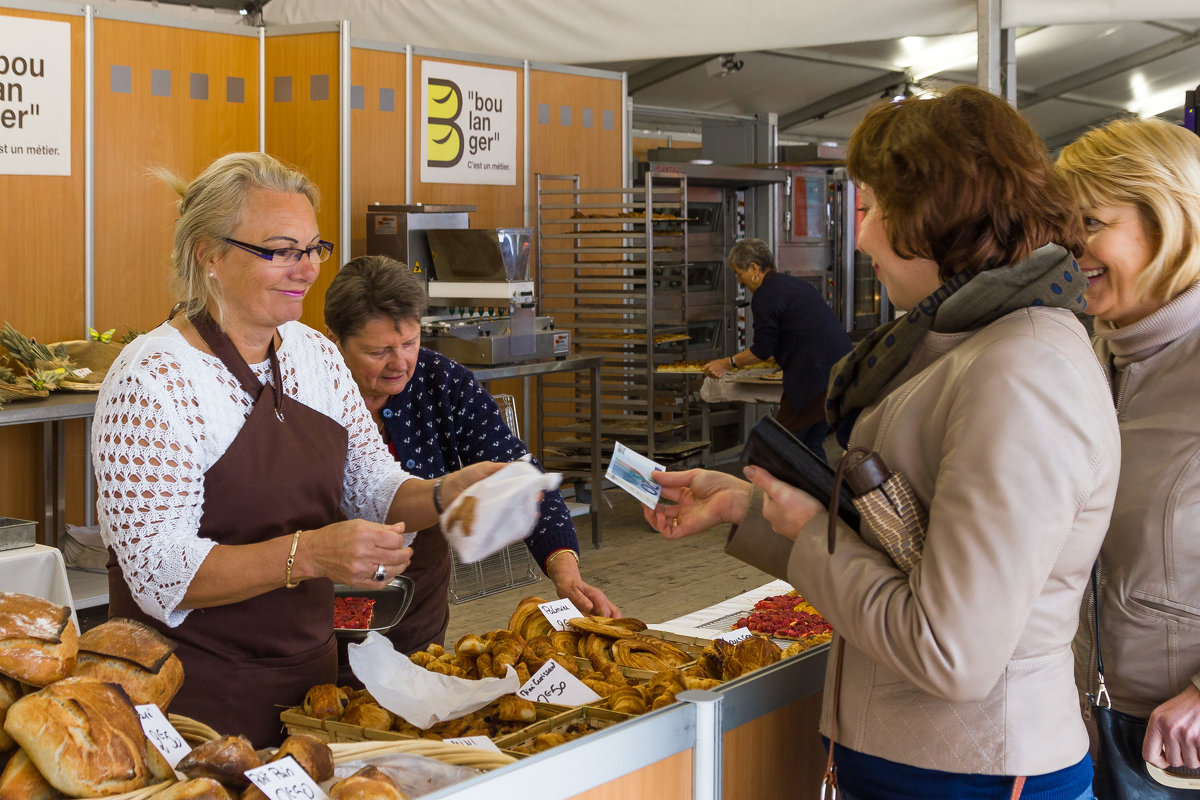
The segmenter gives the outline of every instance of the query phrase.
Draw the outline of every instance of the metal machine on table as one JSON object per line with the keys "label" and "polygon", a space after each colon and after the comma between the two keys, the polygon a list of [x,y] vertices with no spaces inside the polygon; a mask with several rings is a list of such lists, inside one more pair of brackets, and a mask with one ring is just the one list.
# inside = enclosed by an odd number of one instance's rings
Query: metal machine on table
{"label": "metal machine on table", "polygon": [[469,228],[468,219],[469,206],[368,206],[368,252],[389,255],[402,261],[425,280],[430,309],[422,320],[423,344],[465,365],[497,365],[568,356],[571,348],[569,331],[556,330],[553,317],[537,315],[537,299],[530,273],[530,256],[533,234],[530,228]]}

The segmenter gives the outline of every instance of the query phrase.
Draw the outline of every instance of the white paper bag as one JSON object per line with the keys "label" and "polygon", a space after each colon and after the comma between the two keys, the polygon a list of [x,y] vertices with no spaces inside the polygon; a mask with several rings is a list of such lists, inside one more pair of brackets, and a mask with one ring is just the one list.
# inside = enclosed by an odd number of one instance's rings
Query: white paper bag
{"label": "white paper bag", "polygon": [[505,677],[471,680],[434,673],[416,665],[406,655],[397,652],[387,638],[374,631],[369,633],[363,642],[349,644],[347,649],[352,670],[379,704],[416,726],[425,729],[438,722],[457,719],[488,704],[502,695],[514,693],[520,688],[520,681],[515,670],[509,665]]}
{"label": "white paper bag", "polygon": [[519,460],[471,486],[457,497],[440,518],[441,530],[464,563],[474,563],[514,542],[524,539],[532,532],[538,518],[541,493],[557,489],[561,481],[561,473],[544,474],[531,464]]}

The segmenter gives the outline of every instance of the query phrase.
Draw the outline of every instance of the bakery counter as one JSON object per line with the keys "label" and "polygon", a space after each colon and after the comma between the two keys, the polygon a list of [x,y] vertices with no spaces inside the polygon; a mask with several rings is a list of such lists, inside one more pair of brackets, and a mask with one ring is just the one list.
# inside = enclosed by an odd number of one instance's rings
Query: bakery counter
{"label": "bakery counter", "polygon": [[[631,797],[755,800],[791,797],[805,791],[817,792],[826,757],[817,728],[829,644],[825,644],[750,673],[710,690],[679,693],[676,703],[610,727],[428,796],[466,800],[483,792],[499,797],[519,796],[527,800],[604,800]],[[708,636],[728,628],[730,615],[751,608],[756,600],[790,590],[786,583],[774,582],[708,608],[654,627],[683,635]]]}

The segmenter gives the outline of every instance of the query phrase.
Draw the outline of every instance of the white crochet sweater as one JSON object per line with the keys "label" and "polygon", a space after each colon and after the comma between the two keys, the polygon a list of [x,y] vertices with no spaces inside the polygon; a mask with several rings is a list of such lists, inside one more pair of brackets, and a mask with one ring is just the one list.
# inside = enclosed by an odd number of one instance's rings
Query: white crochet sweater
{"label": "white crochet sweater", "polygon": [[[236,438],[252,408],[252,400],[220,360],[190,346],[177,330],[165,323],[126,346],[110,370],[98,396],[92,434],[92,454],[97,483],[97,511],[104,542],[114,550],[133,597],[144,612],[174,628],[191,612],[177,608],[197,571],[215,542],[198,534],[204,499],[204,475]],[[324,336],[297,321],[281,325],[282,346],[277,350],[285,394],[341,423],[350,433],[341,508],[346,517],[383,522],[397,488],[410,476],[396,463],[384,445],[342,357]],[[271,383],[269,360],[250,367],[262,383]]]}

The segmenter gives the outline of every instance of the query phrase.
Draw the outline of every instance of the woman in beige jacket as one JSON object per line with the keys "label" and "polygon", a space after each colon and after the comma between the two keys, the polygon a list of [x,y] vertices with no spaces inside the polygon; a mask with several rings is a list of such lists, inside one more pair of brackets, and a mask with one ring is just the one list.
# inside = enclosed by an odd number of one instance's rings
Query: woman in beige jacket
{"label": "woman in beige jacket", "polygon": [[755,468],[745,470],[750,482],[703,470],[657,474],[668,501],[646,517],[666,536],[690,535],[720,522],[738,522],[730,548],[750,539],[761,552],[782,544],[778,570],[826,616],[845,645],[835,721],[832,657],[820,729],[833,740],[837,779],[844,798],[1009,798],[1016,788],[1026,800],[1091,798],[1092,769],[1075,689],[1071,645],[1090,568],[1109,522],[1117,482],[1118,432],[1107,385],[1074,311],[1082,308],[1083,280],[1071,252],[1082,252],[1083,234],[1068,195],[1031,127],[1005,102],[975,87],[957,87],[941,97],[881,104],[869,112],[850,140],[847,165],[864,201],[858,248],[870,258],[894,305],[909,312],[878,329],[833,369],[828,414],[843,442],[875,449],[892,469],[904,472],[930,514],[923,558],[909,574],[839,521],[833,553],[826,546],[827,514],[815,499]]}
{"label": "woman in beige jacket", "polygon": [[[1113,387],[1122,445],[1121,476],[1112,523],[1102,549],[1099,618],[1106,682],[1114,709],[1149,720],[1142,756],[1154,765],[1200,767],[1200,537],[1200,229],[1200,138],[1183,128],[1154,119],[1116,122],[1092,131],[1064,149],[1057,165],[1082,209],[1089,243],[1080,264],[1088,281],[1086,312],[1094,316],[1095,349]],[[1091,688],[1097,680],[1092,631],[1081,629],[1077,656]]]}

